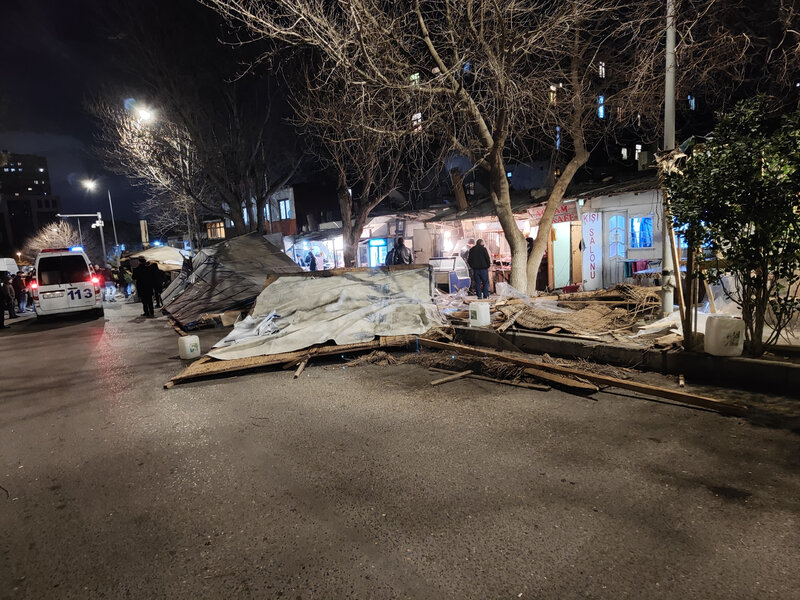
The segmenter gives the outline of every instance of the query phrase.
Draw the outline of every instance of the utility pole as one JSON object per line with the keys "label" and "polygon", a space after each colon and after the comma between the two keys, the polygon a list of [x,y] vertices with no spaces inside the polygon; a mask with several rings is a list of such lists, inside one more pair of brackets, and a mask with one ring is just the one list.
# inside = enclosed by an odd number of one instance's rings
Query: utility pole
{"label": "utility pole", "polygon": [[115,223],[113,208],[112,200],[110,192],[110,189],[107,189],[111,216],[112,222],[112,226],[114,235],[115,247],[115,253],[119,247]]}
{"label": "utility pole", "polygon": [[[666,58],[665,91],[664,136],[664,151],[669,152],[675,148],[675,42],[676,37],[675,18],[675,0],[666,0]],[[662,189],[663,200],[662,214],[662,316],[669,316],[673,311],[674,306],[675,268],[671,245],[672,218],[668,199]]]}

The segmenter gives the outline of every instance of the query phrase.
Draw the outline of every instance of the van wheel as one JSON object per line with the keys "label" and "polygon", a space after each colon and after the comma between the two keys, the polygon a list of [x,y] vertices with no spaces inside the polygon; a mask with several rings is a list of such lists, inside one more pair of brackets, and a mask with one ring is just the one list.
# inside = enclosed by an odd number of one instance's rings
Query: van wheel
{"label": "van wheel", "polygon": [[93,311],[96,318],[100,318],[104,316],[104,308],[100,307],[102,308],[98,308]]}

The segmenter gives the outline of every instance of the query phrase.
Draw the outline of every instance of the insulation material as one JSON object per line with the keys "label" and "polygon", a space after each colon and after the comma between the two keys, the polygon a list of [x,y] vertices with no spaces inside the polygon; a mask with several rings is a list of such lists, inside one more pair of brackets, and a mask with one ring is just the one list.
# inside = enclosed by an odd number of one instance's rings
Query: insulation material
{"label": "insulation material", "polygon": [[283,275],[268,285],[257,298],[252,315],[254,321],[259,322],[274,312],[275,316],[268,321],[279,330],[254,339],[246,338],[232,340],[208,354],[214,358],[227,360],[291,352],[332,341],[339,345],[353,344],[370,340],[381,336],[420,335],[445,323],[432,300],[431,268],[424,266],[418,268],[396,269],[353,269],[329,276],[299,275]]}
{"label": "insulation material", "polygon": [[230,239],[200,251],[193,259],[191,272],[183,271],[162,294],[164,309],[173,319],[185,329],[191,329],[201,321],[204,315],[223,313],[230,310],[248,309],[261,291],[266,277],[270,275],[302,272],[301,268],[275,246],[269,243],[262,234],[253,233]]}
{"label": "insulation material", "polygon": [[508,318],[514,317],[516,325],[527,329],[538,330],[546,330],[557,327],[567,332],[578,334],[596,334],[609,332],[631,326],[634,320],[628,310],[619,308],[613,309],[605,305],[592,305],[580,310],[569,310],[559,313],[543,307],[521,305],[517,304],[499,307],[500,311]]}

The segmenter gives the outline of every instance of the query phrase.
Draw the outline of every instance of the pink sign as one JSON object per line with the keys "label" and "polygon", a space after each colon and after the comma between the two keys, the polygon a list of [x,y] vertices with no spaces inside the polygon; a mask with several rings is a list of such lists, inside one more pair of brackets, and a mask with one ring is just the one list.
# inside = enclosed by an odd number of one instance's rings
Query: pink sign
{"label": "pink sign", "polygon": [[583,262],[582,260],[584,290],[589,291],[599,289],[602,285],[602,245],[603,241],[602,228],[602,214],[597,212],[582,213]]}

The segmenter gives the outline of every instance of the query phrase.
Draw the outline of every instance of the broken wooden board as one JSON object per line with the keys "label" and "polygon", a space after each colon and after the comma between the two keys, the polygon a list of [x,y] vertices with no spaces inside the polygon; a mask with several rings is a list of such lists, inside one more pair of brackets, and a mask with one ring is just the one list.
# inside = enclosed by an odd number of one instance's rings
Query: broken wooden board
{"label": "broken wooden board", "polygon": [[669,389],[593,373],[586,371],[549,364],[534,360],[507,355],[503,353],[481,348],[477,348],[453,343],[447,343],[420,338],[419,343],[423,346],[445,350],[455,353],[459,352],[479,356],[487,356],[515,364],[542,369],[559,374],[583,378],[596,384],[630,390],[650,396],[667,399],[689,405],[713,410],[722,414],[737,416],[746,416],[748,407],[727,404],[715,399],[683,391]]}
{"label": "broken wooden board", "polygon": [[533,367],[529,367],[524,370],[525,373],[539,379],[551,382],[560,386],[591,393],[599,391],[599,388],[594,384],[583,381],[555,373],[551,373],[539,368]]}
{"label": "broken wooden board", "polygon": [[401,347],[422,338],[410,335],[406,336],[388,336],[366,342],[344,345],[333,345],[312,347],[293,352],[229,360],[215,360],[208,357],[203,357],[169,380],[174,384],[219,375],[233,374],[263,367],[291,363],[295,364],[313,356],[325,356],[390,347]]}
{"label": "broken wooden board", "polygon": [[[494,378],[473,373],[466,376],[468,378],[500,384],[540,391],[548,391],[552,388],[548,385],[519,381],[514,381]],[[451,374],[455,374],[458,372],[440,368],[429,367],[429,370],[436,372]]]}

